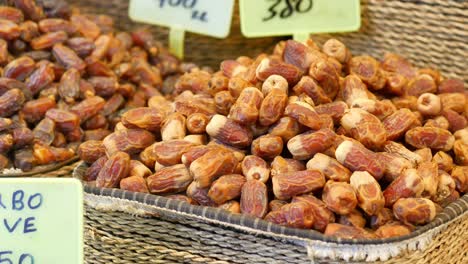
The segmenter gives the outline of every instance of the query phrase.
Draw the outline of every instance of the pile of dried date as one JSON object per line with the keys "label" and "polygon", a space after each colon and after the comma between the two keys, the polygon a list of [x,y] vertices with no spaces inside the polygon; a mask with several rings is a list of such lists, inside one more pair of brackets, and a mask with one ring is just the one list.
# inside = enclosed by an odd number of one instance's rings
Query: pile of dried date
{"label": "pile of dried date", "polygon": [[353,56],[343,43],[331,38],[320,48],[310,39],[306,44],[290,40],[277,44],[272,55],[262,54],[255,58],[242,57],[222,62],[218,72],[212,73],[195,68],[181,76],[169,92],[174,96],[171,100],[159,95],[149,98],[147,106],[126,111],[112,133],[102,140],[92,140],[82,143],[78,151],[80,157],[90,165],[84,178],[90,185],[163,195],[193,204],[217,207],[236,213],[246,214],[289,227],[317,230],[326,234],[348,238],[383,238],[408,234],[415,226],[429,223],[439,210],[468,191],[468,95],[461,80],[445,78],[435,69],[418,69],[400,55],[388,54],[380,62],[369,56]]}
{"label": "pile of dried date", "polygon": [[120,112],[132,108],[145,106],[148,98],[159,94],[165,85],[173,86],[172,82],[182,73],[180,63],[157,42],[149,31],[139,30],[130,33],[115,31],[112,18],[104,15],[86,15],[60,0],[33,1],[29,0],[10,0],[10,6],[0,6],[0,173],[14,167],[23,171],[29,171],[41,165],[67,160],[75,156],[79,143],[86,140],[101,140],[112,132],[116,123],[120,122]]}

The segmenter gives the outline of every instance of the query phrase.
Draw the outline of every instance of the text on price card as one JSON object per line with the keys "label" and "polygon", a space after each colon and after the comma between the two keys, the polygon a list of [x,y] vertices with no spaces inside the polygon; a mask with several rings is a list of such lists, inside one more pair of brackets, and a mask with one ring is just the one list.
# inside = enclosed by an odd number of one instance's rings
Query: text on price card
{"label": "text on price card", "polygon": [[257,37],[287,35],[311,33],[338,32],[353,31],[359,29],[360,25],[360,0],[354,0],[260,0],[256,1],[246,0],[239,0],[240,6],[241,28],[243,34],[248,37]]}
{"label": "text on price card", "polygon": [[74,179],[51,179],[7,178],[0,180],[0,264],[64,263],[77,264],[83,262],[83,195],[81,183]]}

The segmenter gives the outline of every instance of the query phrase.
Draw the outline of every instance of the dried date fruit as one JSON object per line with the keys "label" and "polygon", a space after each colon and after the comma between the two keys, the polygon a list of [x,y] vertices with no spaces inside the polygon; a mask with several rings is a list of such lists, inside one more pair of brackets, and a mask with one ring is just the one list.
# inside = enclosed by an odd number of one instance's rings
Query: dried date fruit
{"label": "dried date fruit", "polygon": [[190,164],[190,171],[194,177],[194,179],[200,188],[208,187],[211,183],[213,181],[220,176],[233,173],[238,165],[238,161],[235,156],[231,151],[220,148],[210,150],[195,160]]}
{"label": "dried date fruit", "polygon": [[468,166],[455,166],[451,172],[451,176],[455,182],[456,183],[456,187],[459,192],[464,193],[468,190]]}
{"label": "dried date fruit", "polygon": [[352,174],[350,181],[350,185],[354,188],[358,202],[358,206],[368,215],[374,215],[384,208],[385,200],[380,187],[379,183],[367,172],[361,172],[357,171]]}
{"label": "dried date fruit", "polygon": [[351,185],[345,182],[336,182],[329,180],[325,185],[322,194],[322,199],[330,210],[338,214],[349,214],[357,206],[358,202],[355,191]]}
{"label": "dried date fruit", "polygon": [[401,198],[418,197],[422,194],[425,188],[423,179],[419,175],[416,169],[407,169],[388,186],[383,192],[385,199],[385,206],[388,207],[392,206],[397,200]]}
{"label": "dried date fruit", "polygon": [[292,199],[292,202],[301,201],[306,203],[311,208],[314,218],[314,222],[312,227],[316,230],[323,232],[328,224],[335,222],[335,217],[332,211],[329,210],[326,205],[323,201],[311,195],[304,195],[300,196],[297,196]]}
{"label": "dried date fruit", "polygon": [[117,152],[110,156],[107,160],[100,171],[96,179],[96,183],[97,187],[112,188],[119,186],[120,181],[124,178],[128,176],[129,171],[130,167],[130,157],[127,153],[123,152]]}
{"label": "dried date fruit", "polygon": [[299,124],[294,118],[285,116],[287,117],[282,117],[274,124],[270,127],[268,131],[270,135],[278,136],[282,138],[283,142],[287,142],[292,138],[298,134],[299,134],[300,130],[300,126]]}
{"label": "dried date fruit", "polygon": [[273,176],[278,175],[283,173],[292,172],[302,171],[306,169],[306,168],[302,162],[294,159],[286,159],[280,156],[276,156],[271,163],[271,175]]}
{"label": "dried date fruit", "polygon": [[349,226],[335,223],[330,223],[332,224],[327,225],[326,230],[325,228],[324,234],[328,236],[333,236],[341,238],[350,239],[367,239],[378,238],[375,234],[370,232],[363,228],[353,226]]}
{"label": "dried date fruit", "polygon": [[337,160],[326,155],[321,153],[316,153],[307,163],[307,169],[312,169],[319,170],[327,178],[335,181],[339,181],[348,182],[351,175],[351,172],[347,168],[340,164]]}
{"label": "dried date fruit", "polygon": [[89,164],[93,163],[98,159],[103,156],[106,155],[105,148],[102,142],[103,141],[92,140],[90,141],[86,141],[81,144],[80,145],[77,152],[78,156],[83,160]]}
{"label": "dried date fruit", "polygon": [[262,218],[266,215],[268,208],[268,197],[267,188],[265,184],[259,181],[255,180],[248,180],[243,184],[241,192],[240,205],[242,213],[260,218]]}
{"label": "dried date fruit", "polygon": [[456,140],[454,144],[453,150],[455,154],[455,160],[458,165],[460,165],[464,166],[468,165],[468,144],[464,142],[461,140]]}
{"label": "dried date fruit", "polygon": [[387,136],[387,140],[396,140],[400,138],[408,130],[413,126],[414,126],[416,122],[416,118],[411,111],[405,108],[403,108],[396,111],[392,114],[384,119],[382,123],[386,131]]}
{"label": "dried date fruit", "polygon": [[405,137],[405,142],[416,148],[422,148],[427,147],[433,150],[438,150],[447,151],[451,150],[454,144],[455,140],[453,135],[448,131],[444,129],[432,127],[416,127],[406,132]]}
{"label": "dried date fruit", "polygon": [[338,223],[344,225],[357,227],[362,228],[364,228],[366,224],[366,220],[361,212],[357,210],[353,210],[351,213],[344,215],[339,215],[337,222]]}
{"label": "dried date fruit", "polygon": [[400,198],[393,206],[393,211],[396,218],[405,224],[422,225],[428,223],[433,220],[436,214],[436,207],[434,203],[430,200],[425,198]]}
{"label": "dried date fruit", "polygon": [[62,43],[67,40],[68,36],[66,32],[64,31],[59,31],[55,32],[52,32],[41,35],[31,40],[30,44],[33,49],[36,50],[40,50],[50,48],[54,46],[55,44]]}
{"label": "dried date fruit", "polygon": [[259,157],[254,155],[247,155],[242,161],[241,165],[242,173],[247,179],[248,180],[254,179],[255,180],[259,180],[265,183],[268,181],[270,174],[270,169],[266,161]]}
{"label": "dried date fruit", "polygon": [[17,81],[23,81],[34,71],[35,63],[31,58],[26,56],[22,56],[22,57],[16,59],[9,62],[3,69],[3,77],[19,80]]}
{"label": "dried date fruit", "polygon": [[196,182],[192,182],[187,188],[187,196],[191,199],[193,200],[200,205],[209,206],[216,206],[217,204],[208,197],[208,194],[209,188],[201,188],[197,186]]}
{"label": "dried date fruit", "polygon": [[34,135],[32,131],[28,128],[24,127],[13,128],[12,132],[14,147],[17,149],[24,147],[31,144],[34,140]]}
{"label": "dried date fruit", "polygon": [[120,189],[130,191],[132,192],[149,193],[148,187],[145,179],[141,177],[137,176],[131,176],[126,178],[125,178],[120,181]]}
{"label": "dried date fruit", "polygon": [[378,180],[383,177],[384,171],[384,167],[381,163],[378,158],[378,154],[367,149],[362,145],[358,143],[347,140],[344,140],[336,149],[335,154],[337,161],[352,171],[365,171],[369,172],[372,176]]}
{"label": "dried date fruit", "polygon": [[111,155],[116,152],[121,151],[131,154],[139,153],[144,149],[154,143],[155,139],[154,135],[149,132],[145,130],[139,129],[128,129],[124,130],[116,131],[104,138],[103,143],[106,149],[107,155]]}
{"label": "dried date fruit", "polygon": [[301,124],[308,127],[313,130],[318,130],[322,126],[320,116],[316,112],[313,107],[309,104],[304,102],[296,101],[298,102],[290,103],[286,108],[284,114],[297,120]]}
{"label": "dried date fruit", "polygon": [[387,138],[386,131],[384,126],[377,117],[371,114],[364,110],[356,108],[351,108],[348,112],[344,114],[341,120],[341,124],[343,128],[347,131],[347,133],[367,147],[373,149],[381,147],[385,142]]}
{"label": "dried date fruit", "polygon": [[186,167],[182,164],[177,164],[179,165],[175,165],[161,169],[154,174],[150,176],[146,179],[148,186],[149,191],[156,194],[163,193],[175,193],[180,192],[186,190],[190,183],[192,182],[193,178]]}
{"label": "dried date fruit", "polygon": [[78,70],[78,71],[82,71],[85,69],[86,65],[83,60],[79,57],[77,55],[73,50],[59,43],[60,44],[55,44],[52,49],[52,53],[56,60],[67,69],[74,68]]}
{"label": "dried date fruit", "polygon": [[212,200],[218,204],[222,204],[230,200],[240,197],[241,193],[242,187],[246,181],[246,179],[243,175],[235,174],[230,174],[222,176],[213,182],[209,190],[208,195]]}
{"label": "dried date fruit", "polygon": [[35,100],[27,101],[24,105],[22,109],[22,112],[25,120],[30,123],[36,123],[43,119],[45,115],[48,110],[56,107],[56,102],[54,98],[52,97],[42,97]]}
{"label": "dried date fruit", "polygon": [[381,210],[376,214],[371,216],[370,219],[370,227],[374,229],[377,229],[382,226],[388,223],[391,223],[395,218],[391,209],[387,208],[384,208]]}
{"label": "dried date fruit", "polygon": [[181,163],[181,158],[183,154],[196,145],[191,142],[184,140],[180,140],[174,139],[176,140],[169,140],[156,143],[153,145],[153,150],[154,156],[156,161],[162,165],[165,166],[175,165]]}
{"label": "dried date fruit", "polygon": [[288,149],[295,159],[302,160],[308,159],[317,153],[322,152],[329,148],[332,144],[336,136],[334,132],[329,129],[322,129],[315,132],[312,131],[297,135],[289,140],[287,145]]}
{"label": "dried date fruit", "polygon": [[2,95],[0,97],[0,117],[7,117],[11,116],[17,111],[21,109],[25,101],[25,97],[22,91],[18,89],[11,89],[6,92]]}
{"label": "dried date fruit", "polygon": [[160,129],[165,116],[163,112],[157,111],[159,110],[155,108],[145,107],[138,108],[132,109],[126,112],[122,116],[122,122],[125,127],[130,128],[140,128],[145,129],[149,131],[156,132]]}
{"label": "dried date fruit", "polygon": [[322,173],[316,170],[303,170],[305,171],[287,172],[279,174],[272,177],[273,189],[274,194],[276,198],[282,200],[286,200],[294,196],[310,192],[315,191],[321,188],[325,185],[325,178]]}
{"label": "dried date fruit", "polygon": [[80,97],[80,86],[81,76],[78,70],[71,68],[64,73],[61,78],[60,83],[58,90],[60,97],[66,101],[67,102],[73,102]]}
{"label": "dried date fruit", "polygon": [[214,115],[206,127],[207,134],[216,139],[226,144],[236,147],[244,147],[249,146],[252,141],[252,136],[248,130],[231,120],[224,116],[220,115]]}
{"label": "dried date fruit", "polygon": [[240,214],[240,203],[237,201],[232,200],[234,201],[229,201],[225,203],[218,206],[218,208],[222,209],[234,214]]}
{"label": "dried date fruit", "polygon": [[280,155],[283,149],[283,142],[281,138],[282,137],[267,134],[259,137],[252,141],[251,152],[252,154],[268,160],[270,160],[279,155]]}
{"label": "dried date fruit", "polygon": [[375,232],[376,235],[381,238],[386,238],[402,236],[407,235],[411,233],[411,230],[408,226],[396,223],[389,223],[379,227]]}

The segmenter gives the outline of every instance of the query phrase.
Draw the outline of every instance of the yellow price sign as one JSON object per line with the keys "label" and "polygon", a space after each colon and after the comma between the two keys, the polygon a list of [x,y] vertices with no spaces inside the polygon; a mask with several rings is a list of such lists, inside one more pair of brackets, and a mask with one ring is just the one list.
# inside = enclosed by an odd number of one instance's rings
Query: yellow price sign
{"label": "yellow price sign", "polygon": [[232,17],[232,13],[234,4],[234,0],[143,0],[131,0],[129,6],[129,15],[131,19],[136,21],[141,22],[170,27],[169,44],[171,50],[176,56],[183,57],[184,32],[187,31],[219,38],[225,38],[229,34]]}
{"label": "yellow price sign", "polygon": [[311,33],[339,32],[352,31],[359,29],[360,25],[360,4],[359,0],[260,0],[256,1],[246,0],[240,0],[240,6],[241,29],[243,34],[248,37],[257,37],[287,35],[294,35],[298,38],[305,38]]}
{"label": "yellow price sign", "polygon": [[0,179],[0,264],[21,264],[56,263],[79,264],[83,263],[83,195],[82,184],[76,179],[15,178],[14,178]]}

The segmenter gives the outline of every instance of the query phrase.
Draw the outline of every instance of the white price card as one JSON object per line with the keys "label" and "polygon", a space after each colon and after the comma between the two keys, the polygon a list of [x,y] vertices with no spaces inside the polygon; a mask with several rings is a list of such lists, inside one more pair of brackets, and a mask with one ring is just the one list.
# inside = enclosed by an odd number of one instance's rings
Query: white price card
{"label": "white price card", "polygon": [[[234,3],[234,0],[131,0],[129,6],[129,17],[135,21],[171,27],[170,45],[172,49],[183,48],[183,31],[187,31],[219,38],[224,38],[228,36],[230,29],[231,22]],[[181,50],[172,50],[178,53]],[[179,48],[174,46],[179,44]]]}
{"label": "white price card", "polygon": [[15,178],[14,178],[0,179],[0,264],[29,264],[56,263],[79,264],[83,263],[83,195],[82,184],[76,179]]}

